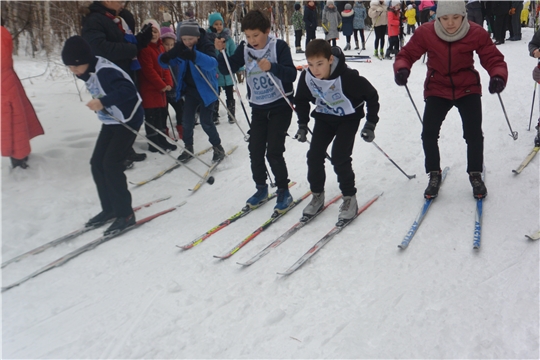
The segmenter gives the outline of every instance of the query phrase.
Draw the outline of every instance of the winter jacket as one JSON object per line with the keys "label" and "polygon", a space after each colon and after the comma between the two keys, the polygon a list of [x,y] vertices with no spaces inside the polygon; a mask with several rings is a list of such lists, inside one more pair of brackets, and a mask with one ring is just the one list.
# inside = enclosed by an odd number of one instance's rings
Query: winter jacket
{"label": "winter jacket", "polygon": [[536,31],[533,37],[529,43],[528,45],[529,53],[531,57],[535,57],[533,55],[534,50],[539,49],[540,49],[540,30],[538,31]]}
{"label": "winter jacket", "polygon": [[512,6],[512,1],[493,1],[492,3],[491,1],[491,6],[492,14],[496,16],[501,16],[508,15],[508,13]]}
{"label": "winter jacket", "polygon": [[[230,31],[228,28],[224,28],[221,33],[213,33],[212,29],[208,29],[207,33],[208,41],[213,42],[218,35],[225,40],[225,49],[227,56],[231,56],[236,51],[236,45],[234,41],[230,35]],[[234,85],[233,80],[228,71],[222,73],[218,70],[218,86],[222,87],[226,86],[230,86]],[[219,55],[220,51],[216,49],[216,59],[218,55]]]}
{"label": "winter jacket", "polygon": [[104,14],[112,12],[103,6],[100,1],[94,1],[89,7],[90,13],[83,20],[83,25],[81,35],[90,45],[94,51],[94,55],[103,57],[114,63],[131,76],[133,75],[130,67],[132,59],[136,57],[138,50],[135,44],[127,42],[123,33],[115,22]]}
{"label": "winter jacket", "polygon": [[365,27],[365,19],[367,16],[367,12],[364,6],[361,2],[355,2],[355,4],[353,8],[354,12],[353,29],[364,29]]}
{"label": "winter jacket", "polygon": [[[290,47],[286,42],[277,38],[276,43],[277,63],[271,63],[271,67],[270,72],[282,82],[284,92],[289,93],[293,92],[293,84],[296,79],[297,71],[292,59]],[[253,48],[244,41],[243,40],[238,46],[234,54],[229,57],[230,66],[233,73],[237,72],[242,67],[245,65],[244,51],[244,47]],[[270,104],[262,105],[257,105],[250,102],[250,105],[253,109],[266,110],[272,109],[280,107],[290,109],[285,100],[282,98]],[[228,72],[222,53],[218,55],[219,72]],[[251,91],[248,85],[247,99],[251,98]],[[292,95],[288,98],[292,101]]]}
{"label": "winter jacket", "polygon": [[410,25],[415,25],[416,23],[416,10],[413,8],[409,10],[407,10],[406,9],[405,16],[407,19],[407,24]]}
{"label": "winter jacket", "polygon": [[428,9],[434,6],[435,5],[434,1],[428,0],[422,0],[419,6],[419,10],[422,11],[425,9]]}
{"label": "winter jacket", "polygon": [[479,73],[474,68],[473,50],[479,55],[481,65],[488,71],[490,77],[499,76],[507,81],[508,72],[504,57],[491,40],[489,34],[481,26],[469,21],[470,29],[463,39],[453,42],[448,42],[439,38],[435,32],[434,22],[424,24],[416,30],[415,34],[397,55],[394,64],[394,73],[403,68],[410,70],[414,62],[421,58],[424,53],[428,54],[426,79],[424,83],[424,98],[435,96],[447,99],[458,99],[469,94],[481,94],[481,81]]}
{"label": "winter jacket", "polygon": [[305,28],[305,24],[303,18],[303,14],[298,10],[296,10],[293,14],[291,18],[292,23],[295,31],[300,30],[304,30]]}
{"label": "winter jacket", "polygon": [[1,155],[21,160],[28,156],[31,150],[30,143],[30,139],[45,133],[17,75],[14,70],[12,57],[13,47],[12,37],[6,27],[0,26],[1,52],[1,70],[0,74],[1,82],[1,89],[0,93],[1,103]]}
{"label": "winter jacket", "polygon": [[[379,99],[377,91],[367,79],[359,75],[357,70],[348,68],[345,61],[345,57],[342,51],[337,47],[333,47],[332,52],[337,63],[328,80],[332,81],[340,77],[343,95],[350,101],[355,109],[355,113],[349,115],[341,116],[325,114],[313,110],[311,114],[316,120],[321,119],[328,121],[345,121],[349,120],[360,119],[365,116],[364,109],[364,104],[367,105],[367,113],[366,120],[374,124],[378,123]],[[307,69],[302,73],[298,82],[297,91],[294,100],[299,125],[307,125],[310,120],[310,103],[316,104],[316,99],[312,94],[306,82],[306,72],[311,71]]]}
{"label": "winter jacket", "polygon": [[322,16],[322,20],[321,24],[326,34],[325,40],[335,39],[339,38],[338,28],[341,28],[342,24],[342,19],[340,14],[335,6],[331,8],[325,6]]}
{"label": "winter jacket", "polygon": [[139,52],[138,58],[141,65],[141,69],[139,72],[139,91],[143,101],[142,105],[144,109],[155,108],[162,108],[167,106],[166,93],[161,91],[167,86],[173,86],[173,81],[169,70],[167,70],[161,67],[158,62],[158,56],[165,52],[161,39],[159,39],[157,43],[151,43]]}
{"label": "winter jacket", "polygon": [[388,11],[388,36],[390,37],[395,36],[399,36],[400,30],[401,21],[400,20],[400,12]]}
{"label": "winter jacket", "polygon": [[[173,67],[177,66],[178,70],[177,77],[176,98],[177,102],[185,92],[187,84],[184,80],[188,66],[191,76],[202,99],[205,107],[216,101],[217,97],[215,93],[218,89],[217,74],[216,50],[213,43],[208,40],[205,29],[199,29],[200,37],[197,43],[193,48],[196,54],[195,62],[178,58],[172,58],[168,64],[160,62],[161,54],[158,59],[162,68],[167,69],[170,64]],[[203,78],[195,66],[197,65],[205,77]],[[211,84],[212,88],[207,84],[207,80]]]}
{"label": "winter jacket", "polygon": [[369,7],[368,13],[372,21],[374,27],[386,25],[388,24],[387,19],[387,7],[385,3],[381,4],[379,0],[372,0],[370,4],[370,9]]}
{"label": "winter jacket", "polygon": [[341,12],[342,20],[342,31],[344,36],[350,36],[354,33],[353,32],[354,10],[345,10]]}
{"label": "winter jacket", "polygon": [[305,5],[304,10],[304,14],[303,18],[305,25],[306,32],[307,31],[315,31],[317,28],[318,24],[318,20],[316,7],[311,8],[307,5]]}

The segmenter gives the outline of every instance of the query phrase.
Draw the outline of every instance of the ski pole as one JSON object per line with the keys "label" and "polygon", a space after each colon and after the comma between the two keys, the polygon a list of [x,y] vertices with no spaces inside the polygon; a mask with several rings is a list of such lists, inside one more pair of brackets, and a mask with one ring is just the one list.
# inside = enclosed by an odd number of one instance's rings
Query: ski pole
{"label": "ski pole", "polygon": [[247,141],[249,140],[249,137],[243,130],[240,126],[234,115],[228,108],[226,104],[220,97],[218,92],[214,89],[212,85],[201,70],[197,64],[193,63],[193,64],[205,81],[217,97],[218,99],[225,108],[230,116],[235,120],[235,123],[238,127],[244,136],[244,140]]}
{"label": "ski pole", "polygon": [[[195,155],[195,154],[184,147],[184,148],[181,149],[186,152],[191,156],[195,158],[205,165],[210,168],[211,166],[200,158],[199,156]],[[153,125],[146,121],[144,121],[145,124],[161,135],[167,138],[171,138]]]}
{"label": "ski pole", "polygon": [[389,161],[399,169],[408,179],[412,179],[416,177],[416,175],[415,174],[411,175],[409,175],[402,170],[388,155],[384,152],[382,148],[381,148],[373,141],[372,140],[372,144],[381,152],[387,157]]}
{"label": "ski pole", "polygon": [[174,137],[175,138],[170,138],[176,142],[178,141],[178,137],[177,139],[176,135],[174,131],[174,128],[172,123],[172,119],[169,113],[168,114],[169,122],[171,127],[171,131]]}
{"label": "ski pole", "polygon": [[143,138],[162,153],[168,156],[175,161],[178,165],[186,167],[188,170],[203,180],[205,180],[208,184],[212,185],[215,180],[213,176],[211,176],[206,179],[198,173],[185,164],[181,162],[173,156],[171,155],[158,145],[149,139],[145,136],[139,133],[131,127],[120,120],[113,115],[108,112],[104,107],[101,112],[111,117],[120,124],[133,133],[137,136],[139,136]]}
{"label": "ski pole", "polygon": [[423,124],[423,122],[420,115],[415,103],[408,88],[407,84],[405,84],[405,87],[409,97],[411,101],[419,119],[422,124]]}
{"label": "ski pole", "polygon": [[250,122],[249,117],[245,108],[240,91],[239,90],[237,81],[231,69],[227,54],[226,53],[225,49],[222,49],[221,52],[223,55],[229,74],[233,80],[234,87],[236,92],[238,96],[246,119],[248,123],[249,127],[251,127],[251,123]]}
{"label": "ski pole", "polygon": [[532,130],[531,129],[531,125],[533,113],[535,97],[537,87],[538,83],[535,81],[534,89],[533,94],[532,102],[531,105],[530,118],[529,122],[528,131]]}
{"label": "ski pole", "polygon": [[513,131],[508,118],[500,93],[497,93],[504,114],[508,125],[510,130],[511,134],[508,134],[514,139],[512,140],[517,140],[518,136],[518,132],[517,131]]}

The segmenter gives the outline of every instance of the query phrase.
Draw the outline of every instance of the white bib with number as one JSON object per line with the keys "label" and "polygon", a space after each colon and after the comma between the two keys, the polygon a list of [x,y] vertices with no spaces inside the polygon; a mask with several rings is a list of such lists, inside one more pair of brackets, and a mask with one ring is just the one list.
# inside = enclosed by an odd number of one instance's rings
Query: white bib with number
{"label": "white bib with number", "polygon": [[[337,116],[345,116],[355,113],[355,109],[350,101],[343,93],[341,79],[340,77],[330,80],[324,80],[315,78],[310,72],[306,70],[305,81],[312,95],[315,99],[316,108],[315,111],[319,113],[327,114]],[[359,106],[363,104],[362,102]]]}

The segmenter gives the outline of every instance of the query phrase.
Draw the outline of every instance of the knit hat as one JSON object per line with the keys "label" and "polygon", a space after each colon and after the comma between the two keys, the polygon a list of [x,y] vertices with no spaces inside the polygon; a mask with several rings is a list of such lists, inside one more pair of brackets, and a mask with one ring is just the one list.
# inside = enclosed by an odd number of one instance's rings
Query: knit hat
{"label": "knit hat", "polygon": [[294,6],[295,11],[296,10],[300,10],[301,7],[300,4],[296,3]]}
{"label": "knit hat", "polygon": [[346,4],[344,8],[346,10],[351,10],[352,8],[353,7],[349,4]]}
{"label": "knit hat", "polygon": [[91,63],[95,58],[92,50],[89,44],[85,39],[80,36],[73,36],[66,40],[61,54],[63,63],[68,66],[77,66]]}
{"label": "knit hat", "polygon": [[160,30],[160,28],[159,24],[156,20],[152,19],[148,19],[143,22],[144,25],[148,24],[152,24],[150,25],[158,30]]}
{"label": "knit hat", "polygon": [[178,35],[179,37],[184,36],[193,36],[200,37],[199,24],[194,20],[186,20],[188,21],[183,21],[180,27],[179,26]]}
{"label": "knit hat", "polygon": [[466,7],[464,1],[439,1],[436,10],[436,14],[437,18],[447,15],[451,15],[456,14],[466,17]]}
{"label": "knit hat", "polygon": [[326,5],[334,5],[334,1],[332,0],[327,0]]}
{"label": "knit hat", "polygon": [[[432,11],[436,13],[437,11],[437,5],[432,5],[434,6],[430,7],[430,11]],[[441,16],[443,16],[442,14]]]}
{"label": "knit hat", "polygon": [[212,27],[215,22],[216,21],[221,21],[223,25],[224,23],[224,21],[222,16],[219,12],[216,12],[209,14],[208,19],[209,27]]}
{"label": "knit hat", "polygon": [[408,5],[407,8],[409,10],[413,9],[413,5]]}
{"label": "knit hat", "polygon": [[175,40],[176,42],[177,38],[172,29],[168,27],[162,27],[160,31],[161,35],[160,38],[163,40],[167,38],[170,38]]}
{"label": "knit hat", "polygon": [[392,0],[390,6],[393,7],[397,6],[401,4],[401,1]]}

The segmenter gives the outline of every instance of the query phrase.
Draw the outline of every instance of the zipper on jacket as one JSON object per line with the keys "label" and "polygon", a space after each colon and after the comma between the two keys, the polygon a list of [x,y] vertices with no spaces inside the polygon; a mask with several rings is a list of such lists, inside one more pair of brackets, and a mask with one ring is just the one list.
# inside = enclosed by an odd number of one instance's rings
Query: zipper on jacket
{"label": "zipper on jacket", "polygon": [[448,74],[450,81],[452,89],[452,99],[455,100],[455,88],[451,74],[451,44],[453,44],[449,42],[448,49],[449,49],[448,58]]}

